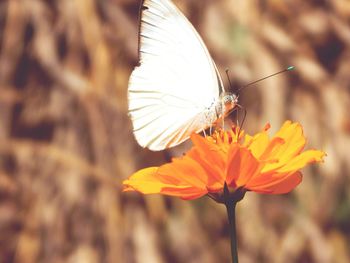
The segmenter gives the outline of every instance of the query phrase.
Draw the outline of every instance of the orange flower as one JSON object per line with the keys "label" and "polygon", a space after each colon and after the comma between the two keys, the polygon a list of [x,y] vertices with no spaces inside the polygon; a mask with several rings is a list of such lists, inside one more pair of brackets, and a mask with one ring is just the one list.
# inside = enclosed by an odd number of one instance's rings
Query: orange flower
{"label": "orange flower", "polygon": [[180,197],[187,200],[198,198],[206,194],[220,202],[224,189],[232,193],[241,192],[250,191],[271,194],[281,194],[289,192],[301,182],[303,176],[299,170],[308,164],[322,161],[326,153],[316,150],[310,150],[302,152],[306,142],[301,125],[287,120],[273,138],[269,139],[267,132],[270,126],[266,126],[263,131],[253,136],[245,135],[234,128],[229,131],[221,131],[205,138],[195,134],[190,137],[194,145],[183,157],[173,159],[172,162],[161,166],[142,169],[123,182],[124,191],[136,191],[146,194],[160,193],[167,195]]}

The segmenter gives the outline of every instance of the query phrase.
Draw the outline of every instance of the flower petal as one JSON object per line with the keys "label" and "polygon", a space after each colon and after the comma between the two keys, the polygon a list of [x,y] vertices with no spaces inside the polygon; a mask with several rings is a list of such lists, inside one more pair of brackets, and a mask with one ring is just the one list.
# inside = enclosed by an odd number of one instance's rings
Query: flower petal
{"label": "flower petal", "polygon": [[225,178],[224,172],[226,165],[226,159],[227,159],[226,155],[215,143],[208,140],[196,134],[192,134],[191,139],[195,145],[192,150],[188,152],[188,155],[199,163],[208,174],[208,181],[210,185],[213,183],[212,181],[220,182],[223,185]]}
{"label": "flower petal", "polygon": [[269,139],[267,134],[264,130],[264,132],[259,133],[252,137],[246,135],[245,142],[245,146],[249,148],[254,156],[257,158],[260,158],[261,154],[262,155],[266,148],[269,142]]}
{"label": "flower petal", "polygon": [[298,123],[293,123],[290,121],[286,121],[281,128],[276,134],[273,138],[279,138],[283,139],[285,143],[281,144],[279,147],[275,147],[269,154],[269,159],[279,159],[280,162],[269,165],[264,168],[264,171],[275,169],[285,164],[292,158],[299,154],[303,149],[306,143],[306,139],[305,139],[301,125]]}
{"label": "flower petal", "polygon": [[247,189],[260,193],[277,194],[284,194],[289,192],[295,188],[302,180],[302,175],[299,171],[294,173],[289,173],[282,175],[284,176],[279,176],[280,178],[276,177],[274,178],[278,178],[264,185],[251,186],[247,186]]}
{"label": "flower petal", "polygon": [[279,172],[287,172],[296,171],[304,167],[308,164],[319,162],[323,161],[324,155],[325,157],[325,152],[316,150],[308,150],[298,155],[292,159],[282,167],[276,170]]}
{"label": "flower petal", "polygon": [[179,197],[185,200],[190,200],[198,198],[208,193],[208,191],[203,189],[199,189],[194,187],[189,187],[187,188],[181,188],[183,189],[177,188],[163,188],[161,193],[167,195],[178,197]]}
{"label": "flower petal", "polygon": [[134,190],[147,194],[160,193],[162,188],[166,186],[167,185],[162,182],[161,182],[157,176],[157,173],[158,167],[151,167],[140,170],[132,175],[130,177],[128,180],[124,180],[123,182],[124,188],[125,186],[124,191],[129,191]]}
{"label": "flower petal", "polygon": [[228,162],[227,173],[226,171],[227,176],[226,181],[229,186],[234,187],[240,187],[245,185],[250,179],[250,178],[259,173],[261,166],[260,164],[252,154],[249,150],[243,147],[240,147],[238,143],[235,143],[231,145],[228,155]]}
{"label": "flower petal", "polygon": [[263,152],[259,157],[260,160],[265,160],[263,161],[274,159],[279,155],[274,154],[281,149],[281,146],[285,144],[285,140],[279,137],[274,137],[266,146]]}
{"label": "flower petal", "polygon": [[180,180],[173,181],[174,178],[179,179],[171,176],[162,176],[159,172],[160,169],[165,167],[163,166],[159,168],[157,167],[152,167],[143,169],[139,171],[132,175],[129,179],[124,181],[123,184],[125,187],[124,191],[136,191],[140,192],[144,194],[154,194],[159,193],[172,196],[180,197],[184,199],[189,199],[198,197],[206,194],[207,192],[206,188],[200,188],[186,184]]}
{"label": "flower petal", "polygon": [[180,158],[174,158],[172,163],[167,164],[163,165],[159,168],[157,172],[161,180],[165,180],[172,183],[176,185],[176,184],[192,186],[199,188],[206,189],[206,187],[208,180],[206,171],[194,160],[187,156]]}

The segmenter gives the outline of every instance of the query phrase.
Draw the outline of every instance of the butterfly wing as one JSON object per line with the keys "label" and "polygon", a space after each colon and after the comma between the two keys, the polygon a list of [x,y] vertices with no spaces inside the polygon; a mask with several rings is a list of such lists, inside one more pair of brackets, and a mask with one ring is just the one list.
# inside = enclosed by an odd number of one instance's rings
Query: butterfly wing
{"label": "butterfly wing", "polygon": [[216,118],[213,113],[213,106],[219,96],[219,90],[222,85],[217,69],[204,43],[192,25],[170,0],[144,0],[142,4],[139,39],[139,64],[132,73],[129,82],[128,94],[129,104],[129,113],[133,122],[134,134],[139,144],[152,150],[160,150],[174,146],[184,141],[194,132],[200,131],[208,127]]}

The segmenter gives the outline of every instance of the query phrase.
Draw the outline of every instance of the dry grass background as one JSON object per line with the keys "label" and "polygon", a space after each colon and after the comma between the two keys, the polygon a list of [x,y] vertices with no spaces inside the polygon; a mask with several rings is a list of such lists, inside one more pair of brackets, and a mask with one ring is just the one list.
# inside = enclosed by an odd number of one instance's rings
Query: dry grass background
{"label": "dry grass background", "polygon": [[[0,262],[30,263],[35,262],[81,262],[204,263],[229,262],[229,244],[225,209],[206,198],[189,202],[158,196],[145,196],[121,193],[121,181],[139,168],[162,163],[183,149],[154,153],[140,148],[134,141],[127,113],[126,91],[128,79],[137,57],[137,19],[139,0],[61,0],[57,1],[21,0],[0,1]],[[303,183],[291,194],[280,196],[266,196],[249,193],[238,207],[239,254],[242,263],[255,262],[290,263],[294,262],[341,263],[350,262],[350,159],[348,153],[350,146],[350,2],[346,0],[311,1],[295,0],[180,0],[176,2],[202,35],[221,71],[229,67],[234,82],[241,85],[279,70],[289,65],[296,65],[296,71],[270,79],[242,92],[241,103],[249,110],[245,128],[251,133],[259,131],[268,120],[275,131],[286,118],[303,123],[310,147],[322,149],[329,153],[325,163],[305,170]]]}

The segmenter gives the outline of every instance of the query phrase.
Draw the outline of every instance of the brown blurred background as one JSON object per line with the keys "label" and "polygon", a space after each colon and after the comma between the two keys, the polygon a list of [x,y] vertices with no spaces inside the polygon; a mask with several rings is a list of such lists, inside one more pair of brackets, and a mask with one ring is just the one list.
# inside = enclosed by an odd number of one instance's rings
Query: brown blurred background
{"label": "brown blurred background", "polygon": [[[121,181],[140,168],[161,164],[184,148],[154,153],[140,148],[134,140],[128,115],[126,95],[128,79],[137,58],[137,30],[139,1],[133,0],[12,0],[0,2],[0,262],[50,262],[197,263],[230,262],[229,243],[225,209],[207,198],[191,201],[121,192]],[[274,132],[287,119],[301,122],[304,126],[309,148],[324,149],[328,154],[325,163],[304,169],[304,179],[301,185],[288,195],[267,196],[248,193],[238,207],[238,227],[240,263],[258,262],[287,263],[292,262],[343,263],[350,262],[350,117],[350,0],[311,1],[297,0],[177,0],[177,4],[201,34],[221,72],[229,67],[234,84],[242,85],[292,65],[297,66],[295,71],[269,79],[241,92],[241,103],[249,110],[244,129],[251,133],[257,132],[269,121]]]}

